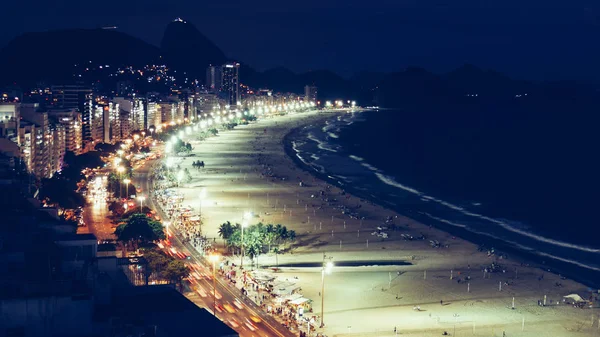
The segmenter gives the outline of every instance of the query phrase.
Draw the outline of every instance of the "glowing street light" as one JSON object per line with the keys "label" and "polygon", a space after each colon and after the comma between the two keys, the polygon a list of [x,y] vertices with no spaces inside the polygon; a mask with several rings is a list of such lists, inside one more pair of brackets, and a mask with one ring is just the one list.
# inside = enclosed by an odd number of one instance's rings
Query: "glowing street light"
{"label": "glowing street light", "polygon": [[131,181],[131,180],[127,178],[122,181],[126,184],[126,198],[129,199],[128,189],[128,185]]}
{"label": "glowing street light", "polygon": [[215,254],[211,254],[209,258],[212,263],[213,269],[213,311],[216,318],[217,313],[216,308],[216,264],[219,260],[219,255]]}
{"label": "glowing street light", "polygon": [[145,199],[145,196],[141,195],[137,197],[140,202],[140,213],[144,212],[143,211],[143,203]]}
{"label": "glowing street light", "polygon": [[321,323],[320,327],[323,328],[324,326],[324,303],[325,291],[324,293],[325,287],[324,289],[325,274],[330,274],[334,265],[330,260],[326,262],[326,258],[332,259],[330,258],[332,257],[327,257],[324,253],[323,256],[322,276],[321,291]]}
{"label": "glowing street light", "polygon": [[164,223],[163,221],[163,224],[166,229],[166,234],[168,240],[169,234],[169,227],[170,223],[169,221],[165,221]]}
{"label": "glowing street light", "polygon": [[252,212],[245,212],[243,216],[243,219],[241,227],[241,248],[242,250],[240,266],[242,270],[243,268],[243,264],[245,252],[244,241],[244,228],[248,226],[248,220],[253,216]]}

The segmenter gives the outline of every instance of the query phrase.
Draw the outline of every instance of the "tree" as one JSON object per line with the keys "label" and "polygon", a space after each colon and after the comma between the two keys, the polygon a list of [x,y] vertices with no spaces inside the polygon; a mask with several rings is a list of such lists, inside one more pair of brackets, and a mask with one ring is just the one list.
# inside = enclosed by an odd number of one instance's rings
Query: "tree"
{"label": "tree", "polygon": [[219,236],[223,239],[227,241],[232,235],[235,229],[233,225],[228,221],[220,225],[218,232]]}
{"label": "tree", "polygon": [[114,216],[120,219],[122,218],[125,212],[125,209],[122,203],[117,201],[112,201],[108,206],[108,210],[112,212]]}
{"label": "tree", "polygon": [[146,281],[148,281],[149,277],[153,274],[159,277],[164,269],[165,270],[169,262],[169,257],[161,251],[156,249],[152,249],[144,252],[144,257],[147,263],[145,269],[145,273]]}
{"label": "tree", "polygon": [[121,221],[125,221],[128,218],[135,214],[142,214],[146,215],[151,213],[153,211],[149,207],[145,206],[144,205],[140,213],[140,208],[136,206],[133,207],[124,212],[121,217]]}
{"label": "tree", "polygon": [[190,271],[187,267],[182,261],[178,260],[171,260],[166,267],[162,274],[164,278],[180,286],[183,279],[189,276]]}
{"label": "tree", "polygon": [[265,237],[264,235],[265,242],[268,246],[268,251],[271,251],[271,247],[276,241],[278,237],[278,235],[276,231],[275,230],[275,226],[271,224],[269,224],[265,226]]}
{"label": "tree", "polygon": [[160,223],[149,218],[143,214],[135,214],[128,218],[116,228],[115,233],[119,241],[126,242],[132,241],[140,243],[145,243],[161,239],[165,239],[166,237]]}
{"label": "tree", "polygon": [[85,206],[85,198],[80,194],[75,191],[76,185],[70,181],[59,177],[54,177],[51,179],[43,179],[42,182],[40,197],[47,200],[51,203],[57,204],[60,208],[67,209],[73,209]]}

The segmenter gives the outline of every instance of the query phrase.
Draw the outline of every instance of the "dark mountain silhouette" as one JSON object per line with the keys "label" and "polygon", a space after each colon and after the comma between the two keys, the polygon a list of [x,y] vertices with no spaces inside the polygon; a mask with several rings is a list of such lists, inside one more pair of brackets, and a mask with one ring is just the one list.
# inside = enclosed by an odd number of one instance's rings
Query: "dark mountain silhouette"
{"label": "dark mountain silhouette", "polygon": [[523,81],[514,80],[498,72],[491,70],[484,70],[468,63],[448,73],[443,75],[443,79],[447,82],[449,86],[459,93],[464,95],[471,94],[477,94],[482,97],[488,98],[513,96],[524,92],[529,84]]}
{"label": "dark mountain silhouette", "polygon": [[408,68],[404,71],[390,74],[379,83],[376,92],[376,100],[379,105],[389,107],[397,107],[401,105],[419,103],[454,103],[503,101],[517,98],[519,95],[537,93],[541,96],[546,90],[544,85],[518,80],[514,80],[496,71],[482,69],[472,65],[467,64],[445,74],[437,75],[420,68]]}
{"label": "dark mountain silhouette", "polygon": [[352,84],[354,86],[361,89],[361,90],[370,91],[374,89],[388,74],[381,72],[361,71],[356,73],[351,76],[349,80]]}
{"label": "dark mountain silhouette", "polygon": [[17,37],[0,50],[0,64],[6,65],[0,77],[0,81],[4,83],[14,82],[25,84],[41,80],[54,81],[64,81],[72,78],[74,65],[92,62],[94,64],[109,64],[113,66],[124,66],[128,65],[139,66],[156,61],[160,57],[158,48],[131,36],[114,30],[92,29],[72,29],[43,32],[27,33]]}
{"label": "dark mountain silhouette", "polygon": [[331,100],[355,97],[359,90],[353,86],[352,82],[328,70],[316,70],[298,74],[284,67],[277,67],[261,72],[256,72],[250,77],[244,77],[242,72],[242,82],[257,88],[270,88],[279,92],[290,92],[300,94],[304,92],[304,85],[314,85],[318,87],[319,97],[320,100]]}
{"label": "dark mountain silhouette", "polygon": [[452,90],[448,87],[446,82],[438,75],[431,73],[426,70],[421,68],[412,67],[405,70],[405,71],[393,73],[387,76],[380,82],[376,91],[376,101],[378,105],[386,107],[396,107],[408,103],[415,103],[427,100],[444,100],[452,95]]}
{"label": "dark mountain silhouette", "polygon": [[216,45],[205,36],[192,24],[179,19],[170,23],[165,30],[161,43],[161,52],[164,57],[166,63],[170,66],[179,71],[185,71],[192,76],[199,79],[204,79],[206,68],[211,64],[219,65],[224,64],[227,60],[226,56]]}
{"label": "dark mountain silhouette", "polygon": [[256,72],[250,75],[245,73],[241,74],[243,82],[253,87],[260,88],[271,88],[281,92],[293,92],[300,93],[303,89],[304,85],[297,74],[286,68],[282,67],[277,67],[275,68],[269,69],[262,72]]}

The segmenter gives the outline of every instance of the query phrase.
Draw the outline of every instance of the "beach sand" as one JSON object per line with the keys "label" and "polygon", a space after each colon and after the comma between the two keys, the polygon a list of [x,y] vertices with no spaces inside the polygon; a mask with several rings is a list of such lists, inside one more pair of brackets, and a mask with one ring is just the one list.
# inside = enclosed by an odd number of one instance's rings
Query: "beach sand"
{"label": "beach sand", "polygon": [[[519,336],[600,336],[599,309],[576,309],[569,305],[538,306],[538,300],[560,301],[564,295],[576,293],[587,299],[591,294],[585,286],[511,259],[504,259],[479,251],[476,245],[405,217],[392,211],[342,192],[338,187],[332,187],[329,193],[339,199],[335,205],[361,206],[360,211],[365,220],[352,219],[315,197],[328,184],[297,167],[284,151],[283,138],[293,128],[335,116],[327,113],[305,113],[280,117],[263,119],[256,123],[223,132],[202,142],[191,140],[194,156],[178,160],[182,169],[188,168],[192,174],[192,181],[177,189],[184,195],[184,205],[199,211],[201,187],[206,189],[206,195],[202,200],[203,234],[220,242],[217,232],[220,224],[226,221],[241,223],[244,212],[251,211],[257,216],[249,222],[282,224],[296,231],[298,240],[286,253],[278,256],[279,265],[307,262],[322,262],[324,253],[339,265],[346,261],[405,261],[411,264],[402,266],[334,267],[332,274],[326,276],[325,318],[326,328],[316,330],[330,336],[394,336],[394,326],[401,335],[440,336],[443,331],[460,336]],[[313,300],[313,314],[320,314],[321,269],[282,267],[276,275],[292,278],[302,287],[302,295]],[[383,239],[370,234],[391,215],[400,231],[387,231],[389,238]],[[271,254],[258,257],[259,266],[275,266],[275,256]],[[493,262],[500,263],[504,272],[488,273],[485,279],[483,269]],[[287,177],[285,181],[262,176],[263,164],[268,164],[277,177]],[[427,240],[404,241],[400,234],[425,235]],[[206,166],[202,171],[191,167],[194,160],[203,160]],[[432,248],[428,240],[438,240],[445,248]],[[469,284],[457,281],[467,275],[471,277]],[[515,309],[510,308],[515,297]],[[422,311],[412,310],[419,305]]]}

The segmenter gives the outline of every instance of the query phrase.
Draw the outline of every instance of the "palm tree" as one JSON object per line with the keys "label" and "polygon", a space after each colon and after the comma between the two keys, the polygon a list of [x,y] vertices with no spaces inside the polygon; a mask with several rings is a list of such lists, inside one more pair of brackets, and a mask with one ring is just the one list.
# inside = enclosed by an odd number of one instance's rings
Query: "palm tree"
{"label": "palm tree", "polygon": [[268,224],[265,228],[264,240],[265,242],[268,246],[268,251],[272,251],[271,250],[272,245],[276,242],[278,235],[276,231],[275,230],[275,226],[271,225],[273,224]]}
{"label": "palm tree", "polygon": [[234,232],[235,228],[229,221],[226,222],[220,225],[218,232],[219,235],[222,239],[227,240],[231,237]]}

